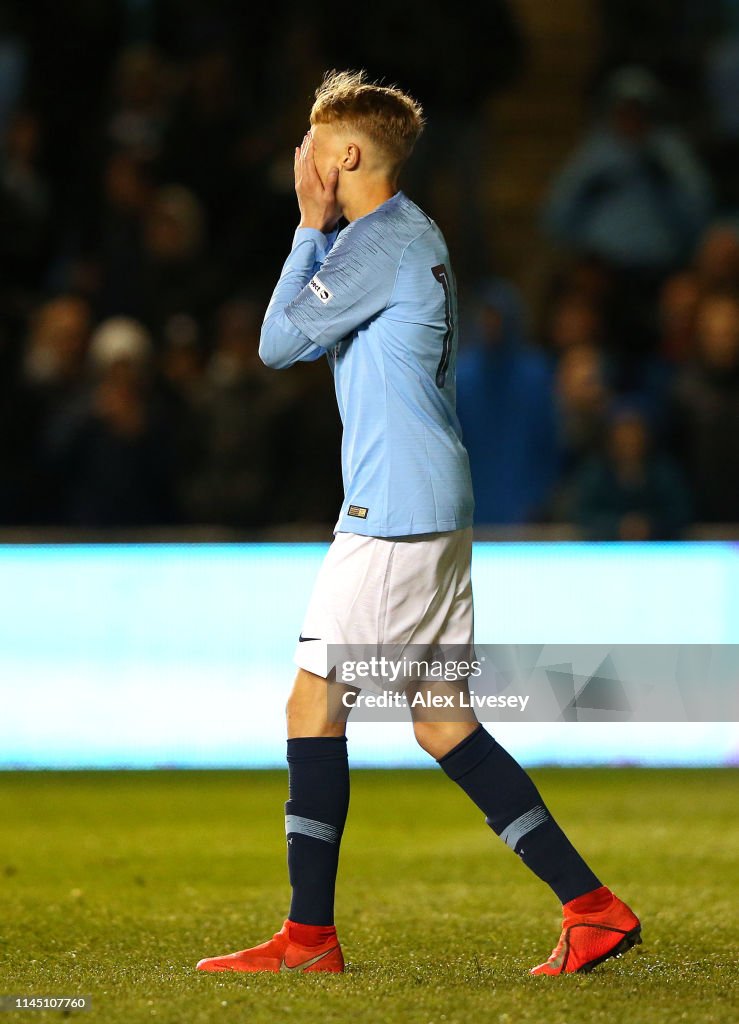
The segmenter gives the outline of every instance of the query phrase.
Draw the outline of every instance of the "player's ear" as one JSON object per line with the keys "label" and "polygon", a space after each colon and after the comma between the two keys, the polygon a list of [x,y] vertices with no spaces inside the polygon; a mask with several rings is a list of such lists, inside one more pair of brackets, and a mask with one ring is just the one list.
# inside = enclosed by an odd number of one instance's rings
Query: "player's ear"
{"label": "player's ear", "polygon": [[359,165],[360,159],[360,151],[356,143],[349,143],[346,148],[341,166],[342,170],[351,171],[356,170]]}

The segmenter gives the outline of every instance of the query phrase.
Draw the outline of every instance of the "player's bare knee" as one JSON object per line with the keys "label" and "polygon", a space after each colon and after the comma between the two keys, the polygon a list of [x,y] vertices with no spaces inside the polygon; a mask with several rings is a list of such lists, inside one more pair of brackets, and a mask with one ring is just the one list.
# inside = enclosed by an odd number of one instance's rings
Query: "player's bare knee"
{"label": "player's bare knee", "polygon": [[328,684],[326,680],[303,669],[299,669],[292,690],[287,702],[286,713],[289,738],[305,737],[342,736],[345,731],[345,721],[337,720],[330,714]]}
{"label": "player's bare knee", "polygon": [[478,727],[478,722],[451,722],[414,720],[414,733],[417,741],[424,750],[437,760],[443,757],[466,738],[473,731]]}
{"label": "player's bare knee", "polygon": [[433,757],[437,759],[443,754],[439,752],[445,746],[444,733],[444,729],[445,723],[429,721],[415,721],[413,726],[416,740],[423,750]]}

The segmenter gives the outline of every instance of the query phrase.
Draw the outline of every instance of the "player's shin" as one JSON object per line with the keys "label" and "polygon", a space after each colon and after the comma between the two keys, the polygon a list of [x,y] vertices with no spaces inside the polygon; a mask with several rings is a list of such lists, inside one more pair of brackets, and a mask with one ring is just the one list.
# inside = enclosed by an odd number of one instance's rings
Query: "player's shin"
{"label": "player's shin", "polygon": [[538,877],[550,886],[563,904],[600,887],[601,883],[572,845],[550,814],[535,785],[520,765],[481,726],[439,760],[439,765],[456,782],[485,814],[487,823]]}
{"label": "player's shin", "polygon": [[292,894],[289,921],[303,944],[323,942],[324,930],[334,925],[334,897],[340,842],[348,810],[349,794],[349,772],[345,737],[307,737],[288,740],[289,799],[285,805],[288,865]]}

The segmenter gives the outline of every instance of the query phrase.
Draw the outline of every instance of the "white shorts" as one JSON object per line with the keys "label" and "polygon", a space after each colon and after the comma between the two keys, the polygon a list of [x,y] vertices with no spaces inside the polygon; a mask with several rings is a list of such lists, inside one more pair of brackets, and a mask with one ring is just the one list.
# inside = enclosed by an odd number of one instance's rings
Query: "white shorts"
{"label": "white shorts", "polygon": [[473,645],[473,603],[470,570],[472,543],[472,528],[455,531],[396,538],[376,538],[347,533],[337,533],[318,573],[294,656],[296,665],[325,678],[329,673],[327,645],[434,645],[438,644]]}

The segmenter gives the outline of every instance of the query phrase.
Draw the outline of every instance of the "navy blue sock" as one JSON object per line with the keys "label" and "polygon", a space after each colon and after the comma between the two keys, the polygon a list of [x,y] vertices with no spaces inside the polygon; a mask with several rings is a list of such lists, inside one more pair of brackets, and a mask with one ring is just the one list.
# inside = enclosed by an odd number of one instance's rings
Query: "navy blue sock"
{"label": "navy blue sock", "polygon": [[481,726],[439,760],[440,766],[467,794],[486,816],[486,822],[519,856],[530,869],[551,887],[563,904],[600,886],[599,881],[550,815],[535,785],[520,765]]}
{"label": "navy blue sock", "polygon": [[329,926],[334,924],[334,897],[340,842],[348,810],[349,796],[349,776],[346,737],[310,737],[287,740],[287,758],[289,769],[289,799],[285,805],[288,865],[292,896],[289,918],[293,922],[311,925]]}

